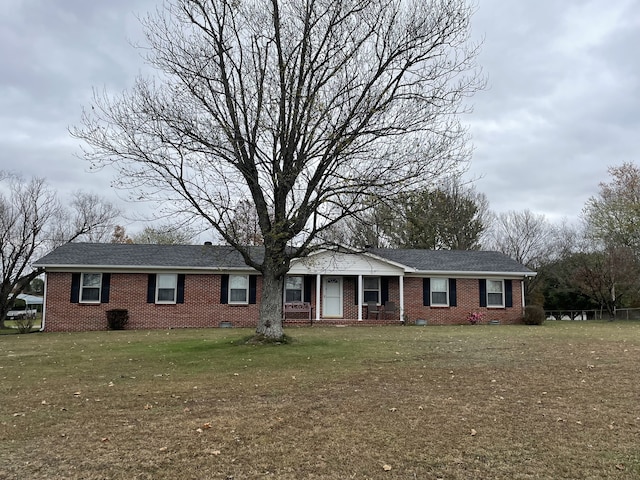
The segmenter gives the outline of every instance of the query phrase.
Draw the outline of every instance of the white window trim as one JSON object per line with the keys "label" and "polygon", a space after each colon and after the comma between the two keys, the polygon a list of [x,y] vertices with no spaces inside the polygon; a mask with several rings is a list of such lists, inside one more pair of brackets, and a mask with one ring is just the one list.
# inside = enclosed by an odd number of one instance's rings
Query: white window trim
{"label": "white window trim", "polygon": [[[377,291],[377,295],[378,299],[376,303],[381,306],[381,277],[379,276],[363,276],[362,287],[362,293],[363,305],[366,305],[365,296],[365,291]],[[370,279],[372,278],[376,278],[377,280],[377,290],[365,288],[365,281],[366,279]]]}
{"label": "white window trim", "polygon": [[[233,305],[249,305],[249,296],[250,282],[249,275],[234,274],[230,274],[229,276],[228,293],[227,291],[228,297],[228,304]],[[245,290],[246,293],[244,301],[233,301],[231,293],[232,287],[232,277],[242,277],[246,279],[246,284],[247,286]]]}
{"label": "white window trim", "polygon": [[[158,304],[177,304],[177,293],[178,275],[169,273],[161,273],[156,275],[156,280],[155,303]],[[174,290],[173,301],[167,300],[159,300],[159,292],[161,288],[160,285],[160,276],[168,276],[170,275],[174,276],[175,281],[173,289]]]}
{"label": "white window trim", "polygon": [[[488,308],[500,309],[505,308],[505,283],[504,279],[500,280],[492,279],[486,279],[486,304]],[[500,305],[496,304],[490,304],[489,297],[490,293],[495,293],[489,291],[489,282],[501,282],[501,296],[502,300]]]}
{"label": "white window trim", "polygon": [[[102,282],[103,278],[102,273],[90,272],[82,273],[81,276],[80,282],[79,303],[93,304],[97,304],[101,303],[102,286]],[[100,284],[98,287],[94,287],[84,286],[84,281],[85,275],[96,275],[96,274],[100,276]],[[98,300],[83,300],[83,291],[86,289],[93,289],[98,288]]]}
{"label": "white window trim", "polygon": [[[441,307],[449,307],[449,282],[448,278],[432,277],[430,284],[430,306]],[[434,290],[433,289],[433,279],[440,280],[444,280],[445,284],[445,288],[444,292],[446,299],[445,303],[438,303],[434,302],[433,297]],[[444,291],[439,290],[438,289],[437,293],[441,293]]]}
{"label": "white window trim", "polygon": [[305,285],[304,276],[300,275],[290,275],[292,276],[287,276],[285,279],[284,298],[284,302],[287,303],[287,290],[296,291],[299,289],[288,289],[286,286],[286,280],[289,278],[300,278],[302,281],[300,289],[301,295],[300,294],[301,300],[299,301],[304,302],[305,295],[304,297],[305,292],[304,289]]}

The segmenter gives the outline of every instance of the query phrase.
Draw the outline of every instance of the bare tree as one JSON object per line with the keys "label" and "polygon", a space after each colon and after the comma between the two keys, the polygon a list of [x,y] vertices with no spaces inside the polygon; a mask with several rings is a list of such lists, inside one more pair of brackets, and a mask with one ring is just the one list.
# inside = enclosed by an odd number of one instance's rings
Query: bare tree
{"label": "bare tree", "polygon": [[[122,187],[135,189],[136,196],[166,200],[165,205],[205,219],[222,238],[242,254],[247,264],[261,272],[263,281],[258,334],[270,339],[282,339],[282,282],[292,259],[307,254],[320,234],[360,205],[359,197],[373,193],[384,196],[415,189],[443,172],[452,172],[464,165],[469,156],[466,133],[457,116],[466,110],[465,98],[482,86],[474,62],[478,47],[469,42],[471,7],[463,0],[225,0],[168,0],[163,9],[147,17],[148,62],[161,72],[156,80],[139,79],[132,90],[119,96],[96,95],[91,109],[84,114],[83,125],[71,132],[91,145],[84,155],[97,168],[109,165],[117,169]],[[232,228],[238,204],[247,200],[256,213],[265,253],[256,259]]]}
{"label": "bare tree", "polygon": [[15,296],[26,288],[41,272],[31,268],[31,263],[37,255],[45,253],[49,249],[72,240],[91,239],[92,233],[103,228],[116,216],[117,212],[110,204],[99,201],[98,197],[77,192],[68,209],[62,208],[55,194],[47,185],[44,179],[34,177],[28,182],[19,177],[0,173],[0,179],[8,196],[0,195],[0,328],[4,326],[4,319]]}
{"label": "bare tree", "polygon": [[485,247],[490,249],[499,251],[530,268],[535,269],[541,264],[548,260],[554,251],[553,246],[556,242],[555,227],[541,214],[536,214],[528,210],[503,212],[496,215],[486,236]]}
{"label": "bare tree", "polygon": [[[559,256],[565,243],[559,234],[560,231],[541,214],[536,214],[528,210],[503,212],[495,216],[485,236],[483,246],[488,249],[499,251],[509,256],[532,270],[536,270]],[[536,295],[532,294],[542,286],[542,277],[532,277],[525,283],[525,294],[530,302]]]}

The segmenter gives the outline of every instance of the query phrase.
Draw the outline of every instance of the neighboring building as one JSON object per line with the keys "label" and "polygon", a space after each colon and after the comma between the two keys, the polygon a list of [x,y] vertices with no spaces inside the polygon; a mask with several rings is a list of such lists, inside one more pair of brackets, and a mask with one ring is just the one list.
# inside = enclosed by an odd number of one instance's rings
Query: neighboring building
{"label": "neighboring building", "polygon": [[[207,245],[147,245],[70,243],[60,247],[36,262],[34,266],[44,268],[46,275],[43,329],[47,331],[78,331],[107,329],[106,311],[115,308],[129,310],[128,329],[143,329],[199,327],[217,327],[224,321],[238,327],[255,327],[258,321],[261,285],[260,274],[245,264],[241,255],[231,247]],[[484,314],[483,322],[498,321],[503,324],[520,322],[524,312],[523,280],[536,273],[498,252],[371,249],[361,252],[342,251],[321,251],[293,262],[285,283],[283,303],[302,302],[310,308],[314,324],[395,324],[425,320],[429,324],[465,324],[471,311]],[[287,325],[308,323],[308,311],[287,314]],[[252,253],[260,257],[260,247],[253,247]]]}

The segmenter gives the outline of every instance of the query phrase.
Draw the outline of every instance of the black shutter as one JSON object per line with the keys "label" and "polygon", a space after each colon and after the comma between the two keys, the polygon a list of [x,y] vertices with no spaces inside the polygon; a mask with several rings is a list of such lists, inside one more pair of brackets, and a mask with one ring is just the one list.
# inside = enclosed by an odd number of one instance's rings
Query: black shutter
{"label": "black shutter", "polygon": [[102,276],[101,299],[101,303],[109,303],[110,289],[110,280],[111,274],[109,273],[103,273]]}
{"label": "black shutter", "polygon": [[450,277],[449,282],[449,306],[452,307],[456,307],[457,305],[457,288],[456,279]]}
{"label": "black shutter", "polygon": [[72,273],[71,289],[70,300],[71,303],[79,303],[81,273]]}
{"label": "black shutter", "polygon": [[185,278],[185,274],[178,274],[177,279],[177,288],[176,303],[181,304],[185,303],[184,302],[184,296]]}
{"label": "black shutter", "polygon": [[304,284],[303,301],[306,302],[310,303],[311,301],[311,296],[313,277],[308,275],[304,277]]}
{"label": "black shutter", "polygon": [[220,302],[222,304],[227,304],[228,302],[229,275],[228,274],[224,274],[222,275],[221,276],[221,281]]}
{"label": "black shutter", "polygon": [[430,306],[430,278],[423,278],[423,306]]}
{"label": "black shutter", "polygon": [[381,277],[381,304],[384,305],[388,302],[389,298],[389,277]]}
{"label": "black shutter", "polygon": [[504,281],[505,287],[505,307],[513,307],[513,293],[512,280],[506,280]]}
{"label": "black shutter", "polygon": [[250,275],[249,278],[249,304],[256,304],[257,288],[257,275]]}
{"label": "black shutter", "polygon": [[149,274],[148,277],[147,299],[147,303],[155,303],[156,281],[156,274]]}
{"label": "black shutter", "polygon": [[355,294],[354,299],[354,304],[357,305],[358,305],[359,297],[358,278],[359,277],[354,277],[354,290]]}
{"label": "black shutter", "polygon": [[479,282],[479,303],[480,307],[486,307],[487,305],[487,293],[486,280],[484,279],[480,279]]}

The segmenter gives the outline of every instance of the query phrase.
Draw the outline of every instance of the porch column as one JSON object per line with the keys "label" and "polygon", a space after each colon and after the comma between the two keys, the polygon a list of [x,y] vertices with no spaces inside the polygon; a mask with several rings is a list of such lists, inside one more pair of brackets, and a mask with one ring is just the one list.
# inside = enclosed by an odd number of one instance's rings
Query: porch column
{"label": "porch column", "polygon": [[316,278],[316,320],[320,320],[320,315],[321,297],[320,299],[321,293],[321,275],[317,273]]}
{"label": "porch column", "polygon": [[404,276],[402,275],[400,276],[399,277],[399,307],[400,321],[402,322],[404,318]]}
{"label": "porch column", "polygon": [[358,303],[357,307],[358,311],[358,321],[362,321],[362,309],[363,297],[362,299],[363,291],[362,285],[363,281],[363,279],[362,274],[358,275],[357,286],[358,291],[357,293]]}

